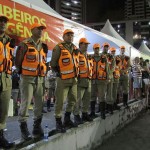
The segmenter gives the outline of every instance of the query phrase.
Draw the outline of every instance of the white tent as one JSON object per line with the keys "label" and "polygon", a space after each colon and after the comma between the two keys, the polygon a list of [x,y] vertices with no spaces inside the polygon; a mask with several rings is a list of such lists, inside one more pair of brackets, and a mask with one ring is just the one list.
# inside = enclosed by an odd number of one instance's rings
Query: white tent
{"label": "white tent", "polygon": [[139,48],[139,51],[144,53],[145,54],[150,56],[150,50],[146,45],[144,42],[144,40]]}
{"label": "white tent", "polygon": [[108,18],[104,26],[101,30],[102,33],[109,35],[122,41],[126,42],[115,30],[112,26]]}

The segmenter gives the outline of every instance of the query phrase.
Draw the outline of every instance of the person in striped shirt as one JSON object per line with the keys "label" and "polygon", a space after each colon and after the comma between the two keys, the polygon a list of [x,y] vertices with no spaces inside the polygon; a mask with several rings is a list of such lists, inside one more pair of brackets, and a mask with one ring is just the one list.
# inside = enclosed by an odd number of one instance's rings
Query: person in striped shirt
{"label": "person in striped shirt", "polygon": [[141,98],[141,94],[142,84],[142,68],[140,64],[140,58],[139,57],[135,57],[134,62],[132,66],[132,70],[133,82],[133,87],[135,91],[134,94],[135,92],[135,99],[137,99]]}

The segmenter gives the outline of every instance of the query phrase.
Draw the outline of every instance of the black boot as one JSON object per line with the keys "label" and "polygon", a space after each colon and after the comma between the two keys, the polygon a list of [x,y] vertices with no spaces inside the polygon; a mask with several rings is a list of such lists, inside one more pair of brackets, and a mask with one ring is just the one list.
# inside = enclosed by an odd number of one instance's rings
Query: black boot
{"label": "black boot", "polygon": [[25,122],[21,122],[20,127],[21,131],[21,135],[24,140],[31,140],[32,139],[31,135],[28,130],[27,123]]}
{"label": "black boot", "polygon": [[33,125],[33,129],[32,134],[33,132],[34,137],[40,137],[44,136],[43,130],[41,126],[42,118],[37,119],[35,120]]}
{"label": "black boot", "polygon": [[130,107],[128,105],[128,94],[123,94],[123,103],[125,108],[126,108]]}
{"label": "black boot", "polygon": [[104,119],[106,118],[105,113],[105,102],[100,102],[101,115],[101,118]]}
{"label": "black boot", "polygon": [[115,101],[114,106],[114,110],[120,110],[120,105],[119,107]]}
{"label": "black boot", "polygon": [[9,149],[14,147],[15,143],[13,142],[8,142],[5,138],[3,133],[3,129],[1,129],[0,132],[0,150],[1,148],[5,149]]}
{"label": "black boot", "polygon": [[77,125],[82,124],[83,124],[82,117],[81,119],[80,115],[75,115],[74,117],[74,121]]}
{"label": "black boot", "polygon": [[65,133],[66,131],[66,130],[62,123],[61,118],[56,118],[56,130],[61,133]]}
{"label": "black boot", "polygon": [[93,121],[93,120],[88,113],[82,113],[82,121],[84,122],[88,122],[86,121],[90,122]]}
{"label": "black boot", "polygon": [[91,101],[90,106],[91,106],[91,110],[90,117],[92,118],[96,118],[97,116],[95,113],[95,106],[96,102],[95,101]]}
{"label": "black boot", "polygon": [[64,124],[65,128],[69,128],[68,129],[73,127],[77,127],[77,124],[72,122],[72,121],[70,117],[71,113],[70,112],[66,112],[65,115],[64,120]]}

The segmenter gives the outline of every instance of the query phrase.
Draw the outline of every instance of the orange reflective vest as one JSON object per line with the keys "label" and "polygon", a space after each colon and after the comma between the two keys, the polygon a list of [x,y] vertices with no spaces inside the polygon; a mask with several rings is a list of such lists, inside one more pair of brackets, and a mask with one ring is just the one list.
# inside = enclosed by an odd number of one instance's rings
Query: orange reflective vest
{"label": "orange reflective vest", "polygon": [[61,43],[59,46],[61,50],[61,52],[59,60],[59,65],[61,77],[61,79],[68,79],[73,78],[77,76],[78,76],[79,70],[78,66],[79,60],[79,54],[75,53],[74,51],[78,51],[77,50],[76,46],[75,48],[74,46],[74,50],[73,53],[71,54]]}
{"label": "orange reflective vest", "polygon": [[12,72],[12,54],[14,49],[10,47],[9,46],[10,42],[8,42],[5,46],[0,40],[0,72],[6,72],[7,74],[11,74]]}
{"label": "orange reflective vest", "polygon": [[39,51],[32,45],[29,43],[24,43],[26,44],[28,48],[23,60],[22,65],[22,73],[23,75],[34,76],[45,76],[46,74],[46,58],[47,54],[43,51],[43,48]]}
{"label": "orange reflective vest", "polygon": [[91,80],[92,76],[93,62],[93,60],[88,58],[86,58],[84,54],[80,53],[79,56],[79,77],[82,78],[90,78]]}
{"label": "orange reflective vest", "polygon": [[106,62],[102,63],[102,62],[101,58],[97,63],[93,57],[93,74],[92,78],[94,79],[105,80],[107,79],[106,66]]}
{"label": "orange reflective vest", "polygon": [[114,78],[116,79],[120,78],[120,74],[121,64],[122,61],[121,60],[117,55],[116,57],[116,64],[115,71],[113,73]]}
{"label": "orange reflective vest", "polygon": [[[121,63],[122,61],[121,68],[122,70],[126,70],[128,66],[129,57],[128,56],[124,56],[124,58],[122,60],[120,55]],[[128,74],[128,71],[126,71],[125,74]]]}

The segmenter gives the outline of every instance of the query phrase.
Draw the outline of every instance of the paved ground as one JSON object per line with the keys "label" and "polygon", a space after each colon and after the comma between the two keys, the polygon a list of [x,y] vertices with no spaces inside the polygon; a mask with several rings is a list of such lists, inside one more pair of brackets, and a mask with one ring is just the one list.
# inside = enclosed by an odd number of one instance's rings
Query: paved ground
{"label": "paved ground", "polygon": [[95,150],[150,150],[150,111],[148,111],[144,114],[143,114],[138,118],[125,127],[115,134],[110,138],[106,141],[98,148]]}
{"label": "paved ground", "polygon": [[[9,117],[7,120],[7,132],[5,132],[6,137],[11,141],[13,141],[17,140],[21,138],[21,135],[18,120],[17,122],[18,117]],[[47,113],[44,113],[43,116],[42,127],[45,127],[43,126],[48,125],[49,128],[52,129],[55,127],[54,110],[53,112],[54,108],[52,106],[52,111]],[[29,116],[28,122],[28,126],[30,133],[32,133],[33,125],[33,114],[31,110],[29,110],[30,118]]]}

